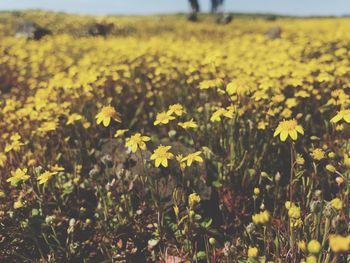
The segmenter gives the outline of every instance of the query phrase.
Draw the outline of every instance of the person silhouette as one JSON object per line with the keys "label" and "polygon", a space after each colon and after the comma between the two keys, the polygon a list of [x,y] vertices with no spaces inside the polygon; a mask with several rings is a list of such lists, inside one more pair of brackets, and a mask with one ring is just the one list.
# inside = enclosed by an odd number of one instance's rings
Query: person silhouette
{"label": "person silhouette", "polygon": [[[224,0],[211,0],[211,12],[214,13],[218,11],[221,5],[222,7]],[[198,13],[200,10],[200,6],[198,0],[189,0],[191,8],[191,12],[194,14]]]}

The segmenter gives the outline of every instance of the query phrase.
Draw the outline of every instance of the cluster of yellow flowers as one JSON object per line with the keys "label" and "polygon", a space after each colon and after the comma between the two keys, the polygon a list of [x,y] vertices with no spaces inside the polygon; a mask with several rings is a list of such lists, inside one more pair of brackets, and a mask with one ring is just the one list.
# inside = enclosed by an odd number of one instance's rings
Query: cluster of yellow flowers
{"label": "cluster of yellow flowers", "polygon": [[[345,258],[342,254],[349,251],[350,243],[349,235],[331,224],[349,217],[348,205],[350,172],[349,124],[350,120],[350,35],[348,19],[285,19],[274,22],[262,20],[253,21],[237,19],[233,28],[229,25],[220,27],[208,22],[188,24],[173,17],[163,18],[100,18],[106,23],[114,23],[113,35],[106,37],[77,37],[76,32],[80,27],[96,21],[89,17],[67,16],[63,23],[55,23],[63,16],[51,13],[42,24],[52,29],[53,34],[38,41],[25,41],[8,35],[9,29],[0,21],[2,40],[0,44],[0,116],[1,120],[0,163],[0,198],[4,201],[0,209],[22,211],[31,204],[40,210],[42,218],[49,212],[60,214],[57,218],[68,218],[64,211],[55,207],[70,194],[90,190],[99,203],[86,214],[83,206],[72,213],[80,223],[71,223],[70,230],[93,223],[92,217],[103,209],[103,216],[96,216],[96,221],[104,218],[116,222],[140,222],[146,211],[158,213],[158,220],[171,220],[172,215],[162,202],[171,198],[162,196],[168,189],[163,185],[175,185],[182,188],[183,197],[174,207],[176,218],[183,217],[182,207],[188,207],[192,215],[203,199],[213,198],[226,223],[219,230],[231,228],[234,220],[243,224],[253,223],[260,226],[249,232],[249,244],[244,244],[246,257],[258,260],[259,252],[275,248],[274,259],[280,260],[280,249],[290,246],[293,253],[301,253],[306,262],[320,262],[323,249],[330,256]],[[118,193],[115,184],[124,183],[121,177],[130,173],[129,165],[116,163],[101,145],[106,142],[109,146],[122,142],[120,151],[142,163],[143,174],[141,191],[136,179],[130,183],[130,193]],[[175,232],[174,236],[193,234],[193,238],[183,243],[184,251],[199,240],[200,233],[217,233],[199,230],[205,223],[194,225],[201,218],[199,214],[186,228]],[[282,38],[270,39],[262,34],[273,24],[283,28]],[[168,232],[161,228],[168,224],[162,221],[149,236],[156,236],[159,243]],[[33,19],[43,17],[46,13],[34,12],[24,16]],[[46,198],[51,202],[48,210],[42,205]],[[285,251],[287,263],[301,257],[287,258],[290,253]],[[264,240],[263,247],[254,244],[253,240]],[[201,189],[210,188],[210,195]],[[154,202],[141,199],[149,196]],[[75,203],[87,205],[80,199]],[[3,213],[7,216],[18,216],[11,213]],[[102,239],[115,240],[114,236]]]}

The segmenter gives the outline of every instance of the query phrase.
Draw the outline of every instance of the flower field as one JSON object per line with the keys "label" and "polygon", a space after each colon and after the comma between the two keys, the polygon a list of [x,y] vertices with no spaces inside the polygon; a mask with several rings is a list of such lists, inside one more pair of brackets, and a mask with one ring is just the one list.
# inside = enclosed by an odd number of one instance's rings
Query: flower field
{"label": "flower field", "polygon": [[[350,262],[349,190],[350,184],[350,21],[346,18],[279,18],[275,19],[237,17],[228,25],[215,24],[212,17],[204,16],[196,23],[189,22],[182,16],[126,17],[91,17],[33,11],[22,13],[0,13],[0,262],[162,262],[169,263],[192,262],[318,262]],[[14,37],[16,25],[20,20],[31,20],[52,32],[38,41]],[[97,22],[114,25],[108,36],[92,36],[86,33],[90,25]],[[265,32],[272,28],[280,28],[281,35],[272,37]]]}

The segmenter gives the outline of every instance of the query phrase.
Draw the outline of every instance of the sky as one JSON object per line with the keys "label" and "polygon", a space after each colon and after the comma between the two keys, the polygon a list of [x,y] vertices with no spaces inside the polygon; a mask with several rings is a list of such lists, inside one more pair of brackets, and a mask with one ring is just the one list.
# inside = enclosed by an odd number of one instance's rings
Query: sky
{"label": "sky", "polygon": [[[73,13],[99,15],[114,14],[130,15],[134,14],[141,15],[145,15],[167,13],[185,12],[189,9],[187,0],[0,0],[0,10],[46,9],[45,10],[61,11]],[[295,15],[339,15],[350,14],[350,0],[225,0],[224,10],[238,12],[250,12],[273,13]],[[209,10],[209,4],[210,0],[199,0],[203,11]]]}

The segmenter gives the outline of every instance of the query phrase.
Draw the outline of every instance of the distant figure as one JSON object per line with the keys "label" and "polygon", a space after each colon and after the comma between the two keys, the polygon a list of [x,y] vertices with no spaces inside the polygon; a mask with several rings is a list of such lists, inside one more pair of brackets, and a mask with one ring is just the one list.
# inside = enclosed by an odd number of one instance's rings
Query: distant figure
{"label": "distant figure", "polygon": [[219,9],[223,4],[224,0],[211,0],[211,12],[214,13],[218,11]]}
{"label": "distant figure", "polygon": [[[189,1],[191,8],[191,13],[189,17],[189,20],[192,21],[196,21],[197,19],[197,14],[200,10],[200,6],[198,2],[198,0],[189,0]],[[221,5],[222,7],[224,0],[211,0],[211,12],[214,13],[218,11]]]}

